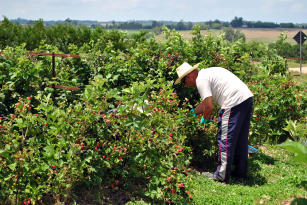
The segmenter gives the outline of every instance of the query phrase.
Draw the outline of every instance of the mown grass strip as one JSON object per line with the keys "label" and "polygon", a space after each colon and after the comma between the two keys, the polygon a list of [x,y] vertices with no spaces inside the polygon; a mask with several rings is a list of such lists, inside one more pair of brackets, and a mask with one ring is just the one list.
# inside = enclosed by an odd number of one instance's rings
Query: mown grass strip
{"label": "mown grass strip", "polygon": [[195,181],[192,185],[194,189],[194,204],[283,204],[297,198],[307,198],[307,165],[290,161],[289,158],[291,154],[275,146],[266,145],[259,148],[259,153],[249,158],[249,172],[247,180],[241,184],[231,180],[230,184],[226,185],[222,183],[212,181],[201,175],[199,173],[195,175]]}

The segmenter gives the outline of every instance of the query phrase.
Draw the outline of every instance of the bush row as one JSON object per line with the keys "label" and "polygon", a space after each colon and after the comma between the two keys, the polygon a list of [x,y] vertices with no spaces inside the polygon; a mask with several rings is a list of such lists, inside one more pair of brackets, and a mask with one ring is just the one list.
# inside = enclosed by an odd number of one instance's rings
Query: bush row
{"label": "bush row", "polygon": [[[256,144],[265,141],[276,142],[283,141],[289,134],[282,129],[290,119],[304,121],[305,104],[306,98],[303,88],[294,83],[288,74],[285,60],[276,54],[276,50],[266,49],[261,45],[249,45],[242,41],[229,44],[222,35],[216,38],[200,35],[199,27],[195,26],[192,41],[187,41],[176,31],[164,30],[165,40],[157,41],[152,37],[147,39],[145,33],[141,32],[132,37],[120,32],[110,32],[103,36],[95,42],[84,43],[82,46],[68,45],[69,53],[79,54],[81,59],[56,59],[57,78],[51,79],[51,57],[33,57],[26,55],[29,51],[23,45],[15,47],[6,47],[0,58],[0,108],[1,128],[0,154],[1,160],[0,175],[3,180],[0,183],[1,192],[0,199],[7,202],[17,200],[27,203],[44,202],[49,199],[69,201],[75,200],[68,194],[81,183],[90,186],[106,186],[112,189],[137,190],[133,193],[157,202],[173,202],[188,203],[193,197],[187,182],[192,179],[188,168],[191,163],[202,166],[216,155],[215,137],[216,121],[206,126],[198,124],[199,116],[195,118],[189,115],[189,109],[201,101],[196,91],[172,84],[177,77],[176,68],[185,61],[193,64],[201,61],[200,68],[215,66],[222,66],[233,72],[247,84],[254,94],[255,103],[250,136],[250,141]],[[79,91],[54,90],[47,85],[62,84],[69,86],[80,87]],[[60,52],[58,47],[43,44],[34,51],[45,52]],[[263,62],[255,65],[251,60],[255,56]]]}

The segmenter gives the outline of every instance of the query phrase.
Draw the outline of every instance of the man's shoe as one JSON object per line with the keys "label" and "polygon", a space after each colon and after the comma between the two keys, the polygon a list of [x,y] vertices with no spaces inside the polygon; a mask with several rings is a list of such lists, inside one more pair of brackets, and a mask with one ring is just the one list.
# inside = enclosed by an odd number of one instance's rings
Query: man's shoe
{"label": "man's shoe", "polygon": [[214,174],[209,172],[202,172],[202,174],[206,176],[206,177],[210,179],[215,180]]}
{"label": "man's shoe", "polygon": [[207,172],[202,172],[202,174],[206,176],[208,179],[212,179],[214,181],[223,182],[228,183],[226,182],[221,180],[216,177],[213,173]]}

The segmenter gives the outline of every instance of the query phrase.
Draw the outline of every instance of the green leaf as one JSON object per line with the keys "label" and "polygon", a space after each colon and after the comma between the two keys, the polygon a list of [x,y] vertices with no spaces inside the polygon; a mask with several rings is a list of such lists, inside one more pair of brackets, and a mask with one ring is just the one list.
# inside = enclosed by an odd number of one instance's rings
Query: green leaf
{"label": "green leaf", "polygon": [[17,170],[16,169],[17,163],[14,163],[7,166],[13,171]]}
{"label": "green leaf", "polygon": [[110,168],[111,166],[109,162],[105,160],[104,163],[106,166],[106,167]]}
{"label": "green leaf", "polygon": [[25,125],[22,118],[18,118],[17,120],[16,118],[17,125],[19,128],[23,128],[27,126]]}
{"label": "green leaf", "polygon": [[43,149],[46,151],[46,155],[49,157],[53,156],[55,152],[55,151],[51,145],[48,146]]}
{"label": "green leaf", "polygon": [[9,153],[8,152],[4,150],[0,150],[0,156],[5,157],[3,158],[8,158],[9,157]]}
{"label": "green leaf", "polygon": [[109,74],[105,77],[108,79],[110,79],[112,76],[112,74]]}
{"label": "green leaf", "polygon": [[285,142],[279,145],[281,147],[295,154],[296,156],[292,158],[294,161],[298,161],[307,163],[307,146],[304,145],[298,142],[296,142],[288,140],[288,141]]}
{"label": "green leaf", "polygon": [[44,172],[45,171],[49,169],[49,166],[45,163],[44,162],[41,166],[41,168]]}

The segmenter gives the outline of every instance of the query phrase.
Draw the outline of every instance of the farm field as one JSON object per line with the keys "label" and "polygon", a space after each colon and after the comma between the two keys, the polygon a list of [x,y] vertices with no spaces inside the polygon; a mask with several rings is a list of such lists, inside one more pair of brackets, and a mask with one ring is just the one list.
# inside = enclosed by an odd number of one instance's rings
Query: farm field
{"label": "farm field", "polygon": [[[8,205],[55,204],[236,204],[286,204],[294,200],[304,201],[307,196],[306,183],[306,121],[306,76],[293,76],[288,70],[286,59],[264,44],[250,44],[240,41],[232,42],[202,34],[199,27],[195,27],[192,42],[178,32],[165,29],[164,33],[169,37],[160,41],[141,32],[131,35],[126,32],[74,27],[66,24],[47,28],[42,24],[24,29],[8,22],[0,25],[0,30],[11,31],[10,39],[2,39],[0,61],[0,176],[0,204]],[[253,93],[254,110],[251,119],[249,144],[259,149],[257,154],[250,155],[248,177],[242,184],[232,179],[229,184],[214,182],[204,177],[202,171],[215,171],[218,151],[216,139],[219,106],[214,107],[211,123],[201,124],[201,116],[191,115],[191,109],[201,103],[197,91],[174,83],[177,78],[176,68],[184,62],[200,63],[199,69],[216,66],[224,67],[239,77]],[[68,86],[79,89],[56,89],[56,86]],[[74,58],[62,53],[76,54]]]}
{"label": "farm field", "polygon": [[[296,44],[295,40],[292,39],[296,34],[299,30],[300,29],[256,29],[258,28],[252,29],[244,28],[242,29],[237,29],[239,30],[245,35],[247,42],[252,42],[252,41],[256,42],[269,43],[275,42],[278,38],[280,34],[282,32],[286,33],[288,38],[287,41],[288,42],[292,44]],[[202,30],[201,33],[202,35],[206,35],[210,32],[211,33],[215,36],[221,33],[223,31],[221,30],[212,30],[206,31],[208,30]],[[186,39],[191,39],[192,37],[192,31],[179,31],[183,36]],[[163,34],[157,35],[157,39],[163,39]],[[303,33],[307,33],[307,29],[305,29],[301,31],[305,32]]]}

